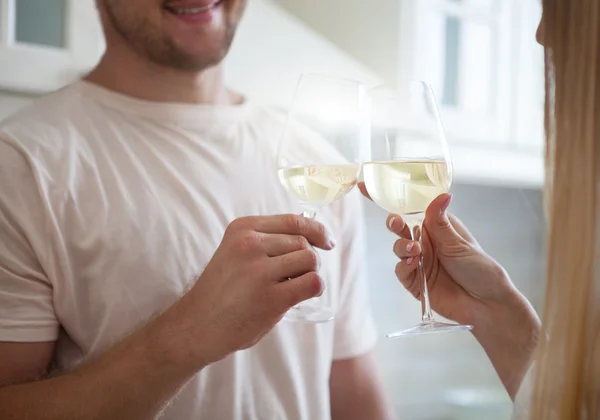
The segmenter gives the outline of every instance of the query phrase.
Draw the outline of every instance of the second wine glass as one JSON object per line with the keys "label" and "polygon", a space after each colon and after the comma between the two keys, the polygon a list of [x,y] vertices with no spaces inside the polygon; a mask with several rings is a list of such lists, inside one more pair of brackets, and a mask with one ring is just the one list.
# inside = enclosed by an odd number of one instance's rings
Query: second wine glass
{"label": "second wine glass", "polygon": [[[440,194],[448,192],[452,181],[452,163],[445,136],[431,87],[427,83],[415,81],[402,84],[396,90],[385,87],[374,88],[370,92],[371,104],[371,157],[364,165],[363,169],[366,188],[374,202],[388,212],[401,215],[405,220],[412,240],[422,242],[422,227],[425,211],[431,202]],[[411,335],[469,330],[471,326],[454,324],[436,321],[430,304],[426,274],[421,255],[419,259],[416,274],[421,293],[422,315],[421,323],[411,328],[386,335],[389,338]]]}
{"label": "second wine glass", "polygon": [[[364,146],[368,144],[369,124],[367,109],[368,103],[366,88],[358,82],[317,74],[304,74],[299,81],[279,145],[278,160],[278,174],[281,184],[300,203],[305,217],[314,218],[319,210],[344,196],[356,185],[361,168],[361,157]],[[334,312],[327,299],[329,291],[326,285],[323,296],[308,300],[292,308],[283,319],[290,321],[318,323],[331,321],[334,317]],[[327,284],[328,280],[325,275],[322,280]]]}

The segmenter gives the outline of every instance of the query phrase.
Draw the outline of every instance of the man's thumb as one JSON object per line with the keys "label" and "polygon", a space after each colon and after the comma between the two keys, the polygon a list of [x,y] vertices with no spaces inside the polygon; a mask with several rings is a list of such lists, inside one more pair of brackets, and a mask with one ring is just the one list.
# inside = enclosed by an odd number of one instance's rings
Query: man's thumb
{"label": "man's thumb", "polygon": [[429,206],[426,212],[424,224],[428,234],[433,242],[439,245],[445,243],[451,243],[456,241],[461,238],[452,225],[447,214],[447,210],[452,200],[452,195],[448,194],[440,194]]}

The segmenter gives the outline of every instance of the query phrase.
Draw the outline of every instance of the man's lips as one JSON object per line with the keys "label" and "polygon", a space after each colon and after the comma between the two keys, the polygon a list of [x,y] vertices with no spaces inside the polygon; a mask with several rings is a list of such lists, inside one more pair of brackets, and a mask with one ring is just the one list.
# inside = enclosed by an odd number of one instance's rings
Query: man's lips
{"label": "man's lips", "polygon": [[220,4],[222,0],[215,0],[209,1],[203,0],[205,1],[176,1],[168,2],[165,7],[169,11],[178,15],[191,15],[203,13],[208,11],[216,7]]}

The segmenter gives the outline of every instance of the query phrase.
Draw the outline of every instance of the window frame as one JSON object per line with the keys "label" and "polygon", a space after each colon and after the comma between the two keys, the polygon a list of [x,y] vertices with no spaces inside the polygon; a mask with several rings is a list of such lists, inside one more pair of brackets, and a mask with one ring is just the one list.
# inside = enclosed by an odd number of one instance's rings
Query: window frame
{"label": "window frame", "polygon": [[[444,57],[433,60],[422,52],[432,48],[430,42],[437,42],[436,51],[445,51],[440,46],[441,39],[431,40],[431,25],[437,25],[438,34],[446,28],[440,28],[440,22],[446,22],[445,16],[452,16],[478,23],[487,23],[495,34],[491,65],[493,85],[490,112],[485,114],[468,112],[463,108],[446,106],[441,103],[441,92],[436,91],[441,113],[450,143],[468,146],[510,149],[524,148],[522,138],[524,129],[520,127],[522,119],[531,121],[531,118],[522,116],[523,112],[529,114],[528,107],[533,103],[531,98],[521,98],[521,82],[518,78],[527,62],[522,59],[524,49],[530,36],[524,28],[525,20],[528,16],[523,16],[523,0],[504,0],[493,2],[491,8],[465,3],[461,4],[451,0],[429,0],[425,1],[403,0],[401,5],[400,28],[399,32],[401,65],[399,79],[403,80],[419,78],[429,80],[440,80],[445,70],[444,66],[438,64]],[[540,147],[537,138],[530,148],[533,153]],[[459,85],[458,97],[461,93]],[[439,20],[440,15],[445,17]],[[531,2],[536,0],[525,0]]]}
{"label": "window frame", "polygon": [[[0,89],[31,94],[42,94],[56,90],[73,80],[95,63],[103,47],[98,41],[101,37],[99,24],[93,0],[65,0],[65,48],[20,43],[15,40],[16,0],[0,0],[0,52],[1,62],[10,63],[10,66],[0,66]],[[41,67],[38,63],[45,63]]]}
{"label": "window frame", "polygon": [[[515,95],[519,99],[515,101],[514,114],[516,147],[525,153],[541,153],[544,149],[544,92],[545,88],[544,75],[544,55],[542,47],[533,42],[537,28],[536,20],[541,19],[541,3],[533,0],[515,2],[515,15],[518,19],[518,38],[519,44],[515,46],[519,50],[514,59],[518,61],[518,77],[515,77],[514,83]],[[537,83],[539,90],[535,89]]]}

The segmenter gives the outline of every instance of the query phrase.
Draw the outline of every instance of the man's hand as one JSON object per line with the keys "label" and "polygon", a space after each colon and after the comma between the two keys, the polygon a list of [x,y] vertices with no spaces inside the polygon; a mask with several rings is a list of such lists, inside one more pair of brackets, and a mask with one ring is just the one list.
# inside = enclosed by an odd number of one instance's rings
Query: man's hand
{"label": "man's hand", "polygon": [[202,343],[199,356],[204,364],[212,363],[235,351],[252,346],[274,327],[291,307],[304,300],[320,295],[322,291],[322,282],[317,272],[320,264],[318,254],[314,251],[313,246],[326,250],[332,249],[334,245],[323,225],[313,220],[294,215],[249,217],[236,220],[230,224],[226,231],[221,244],[203,273],[184,301],[189,307],[187,323],[198,335],[196,343]]}

